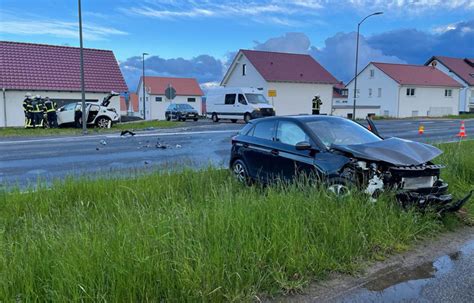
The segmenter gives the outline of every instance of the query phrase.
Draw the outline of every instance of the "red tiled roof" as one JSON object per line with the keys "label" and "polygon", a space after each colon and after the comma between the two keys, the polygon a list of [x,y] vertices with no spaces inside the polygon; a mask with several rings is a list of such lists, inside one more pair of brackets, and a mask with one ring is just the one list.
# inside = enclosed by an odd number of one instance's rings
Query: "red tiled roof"
{"label": "red tiled roof", "polygon": [[378,68],[401,85],[410,85],[433,86],[456,87],[461,87],[461,84],[439,70],[430,66],[426,66],[402,64],[384,63],[372,62],[372,64]]}
{"label": "red tiled roof", "polygon": [[456,58],[441,56],[433,56],[426,64],[426,65],[430,64],[434,59],[440,62],[444,65],[451,71],[464,81],[470,86],[474,86],[474,75],[472,76],[470,75],[474,73],[474,59],[468,58],[463,59],[461,58]]}
{"label": "red tiled roof", "polygon": [[[196,79],[192,78],[183,78],[165,77],[145,76],[145,85],[150,94],[157,95],[164,95],[166,89],[170,84],[176,91],[176,95],[187,96],[202,96],[204,95]],[[141,86],[141,82],[143,77],[141,77],[139,87]]]}
{"label": "red tiled roof", "polygon": [[273,82],[287,82],[310,83],[333,84],[338,83],[337,79],[309,55],[303,54],[282,53],[274,52],[246,50],[241,50],[241,51],[253,65],[266,81]]}
{"label": "red tiled roof", "polygon": [[[27,90],[81,91],[80,65],[80,51],[78,47],[73,47],[49,45],[0,41],[0,87],[8,89]],[[128,91],[127,87],[115,57],[112,51],[92,49],[84,49],[85,88],[87,92],[105,92],[114,91],[121,92]]]}

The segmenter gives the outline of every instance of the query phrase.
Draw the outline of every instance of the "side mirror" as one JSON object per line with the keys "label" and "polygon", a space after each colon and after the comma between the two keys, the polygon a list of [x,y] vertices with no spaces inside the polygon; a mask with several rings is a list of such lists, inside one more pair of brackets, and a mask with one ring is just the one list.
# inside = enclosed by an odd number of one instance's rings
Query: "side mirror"
{"label": "side mirror", "polygon": [[296,144],[296,150],[311,150],[312,148],[311,144],[307,141],[303,141]]}

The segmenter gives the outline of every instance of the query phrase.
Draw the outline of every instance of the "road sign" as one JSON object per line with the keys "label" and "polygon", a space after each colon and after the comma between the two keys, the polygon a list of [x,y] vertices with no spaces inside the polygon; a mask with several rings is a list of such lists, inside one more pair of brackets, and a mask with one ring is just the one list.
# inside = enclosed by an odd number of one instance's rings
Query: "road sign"
{"label": "road sign", "polygon": [[275,90],[268,90],[268,97],[276,97],[277,95],[277,91]]}
{"label": "road sign", "polygon": [[176,96],[176,91],[170,84],[167,89],[166,87],[165,94],[166,98],[170,100],[173,100]]}

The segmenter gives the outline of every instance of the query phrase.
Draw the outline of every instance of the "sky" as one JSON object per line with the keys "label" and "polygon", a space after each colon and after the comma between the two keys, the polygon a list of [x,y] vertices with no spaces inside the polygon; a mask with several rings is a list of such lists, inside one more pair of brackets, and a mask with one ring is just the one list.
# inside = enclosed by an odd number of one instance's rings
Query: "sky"
{"label": "sky", "polygon": [[[474,57],[474,0],[265,0],[255,1],[233,0],[224,1],[192,0],[82,0],[84,47],[113,50],[130,90],[135,92],[142,68],[141,55],[144,51],[150,54],[146,59],[147,75],[186,77],[195,77],[204,88],[218,85],[233,57],[239,49],[250,49],[310,54],[337,78],[347,82],[354,75],[355,47],[357,25],[366,15],[380,11],[384,14],[368,18],[360,27],[359,69],[371,61],[417,64],[422,64],[435,54],[457,57]],[[77,0],[0,0],[0,40],[75,46],[79,45]]]}

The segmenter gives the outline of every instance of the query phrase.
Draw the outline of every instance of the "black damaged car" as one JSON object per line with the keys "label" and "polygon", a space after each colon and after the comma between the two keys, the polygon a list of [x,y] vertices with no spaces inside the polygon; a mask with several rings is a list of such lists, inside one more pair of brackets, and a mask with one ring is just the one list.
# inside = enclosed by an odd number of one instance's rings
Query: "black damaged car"
{"label": "black damaged car", "polygon": [[300,174],[304,174],[326,184],[329,190],[339,195],[348,194],[351,188],[358,188],[374,198],[383,191],[394,190],[398,200],[404,207],[415,205],[423,209],[429,207],[441,212],[458,210],[470,197],[472,192],[462,199],[455,202],[448,192],[448,186],[440,177],[440,171],[444,166],[430,162],[443,152],[437,148],[427,144],[396,138],[383,139],[378,134],[373,122],[368,120],[371,131],[359,124],[345,118],[330,116],[287,116],[264,118],[251,121],[232,140],[230,168],[238,180],[247,183],[254,181],[270,183],[276,180],[290,181]]}

